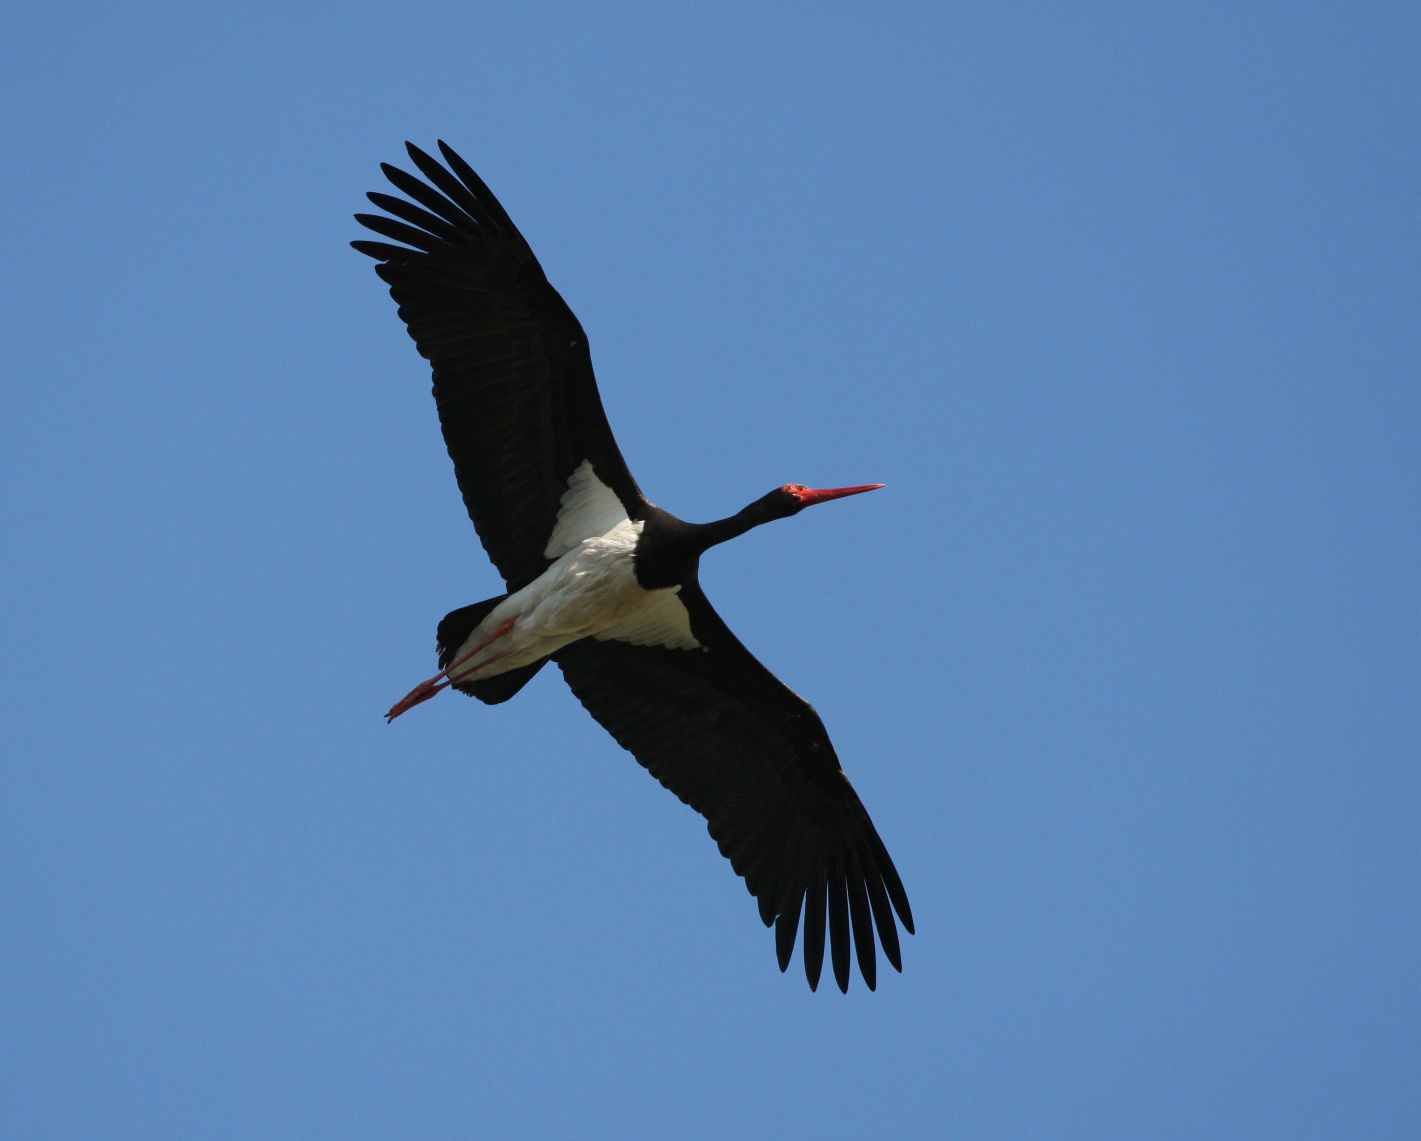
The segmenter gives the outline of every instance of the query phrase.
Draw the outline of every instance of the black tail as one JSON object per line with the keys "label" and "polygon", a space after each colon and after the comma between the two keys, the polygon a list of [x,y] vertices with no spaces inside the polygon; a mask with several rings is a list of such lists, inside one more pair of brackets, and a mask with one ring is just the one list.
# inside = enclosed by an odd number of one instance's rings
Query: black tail
{"label": "black tail", "polygon": [[[504,595],[460,608],[449,613],[439,623],[436,635],[439,667],[444,670],[452,661],[454,654],[488,613],[508,596]],[[501,703],[515,695],[538,671],[548,659],[544,658],[528,665],[483,679],[469,680],[451,683],[454,688],[489,704]]]}

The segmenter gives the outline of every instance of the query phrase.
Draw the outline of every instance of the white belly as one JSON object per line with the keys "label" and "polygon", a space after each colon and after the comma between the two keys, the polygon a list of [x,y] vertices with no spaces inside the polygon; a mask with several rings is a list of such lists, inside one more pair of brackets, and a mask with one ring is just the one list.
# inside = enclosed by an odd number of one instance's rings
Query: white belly
{"label": "white belly", "polygon": [[[674,599],[678,588],[648,591],[636,583],[633,552],[644,524],[625,519],[604,534],[578,542],[558,557],[540,577],[495,607],[457,650],[449,677],[455,681],[472,676],[491,676],[540,660],[568,643],[590,636],[621,637],[637,643],[654,642],[687,647],[695,645],[683,607]],[[460,660],[486,641],[489,645],[466,661]],[[510,620],[513,625],[505,635],[493,637]]]}

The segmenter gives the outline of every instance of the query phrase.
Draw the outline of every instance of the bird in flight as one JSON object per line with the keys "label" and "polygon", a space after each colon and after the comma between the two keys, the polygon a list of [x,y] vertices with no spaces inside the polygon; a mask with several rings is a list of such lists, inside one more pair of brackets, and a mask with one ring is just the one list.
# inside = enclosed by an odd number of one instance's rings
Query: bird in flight
{"label": "bird in flight", "polygon": [[406,150],[423,179],[386,163],[381,171],[404,198],[376,191],[367,196],[384,214],[356,214],[356,220],[385,240],[350,243],[375,262],[419,351],[431,364],[435,403],[463,501],[489,557],[506,582],[508,593],[451,611],[437,624],[438,671],[389,709],[390,721],[449,686],[492,705],[511,699],[551,658],[588,712],[664,786],[706,818],[709,832],[757,901],[764,925],[773,926],[779,967],[787,969],[802,922],[804,967],[810,988],[818,988],[827,931],[834,977],[841,992],[849,987],[851,945],[867,987],[876,987],[876,941],[895,970],[902,971],[897,922],[914,931],[907,894],[882,841],[843,770],[818,714],[747,651],[714,610],[698,583],[698,560],[710,547],[810,506],[876,489],[879,484],[823,489],[785,483],[728,517],[711,523],[687,523],[652,504],[639,489],[612,434],[597,390],[586,335],[499,202],[466,162],[441,140],[442,162],[409,143]]}

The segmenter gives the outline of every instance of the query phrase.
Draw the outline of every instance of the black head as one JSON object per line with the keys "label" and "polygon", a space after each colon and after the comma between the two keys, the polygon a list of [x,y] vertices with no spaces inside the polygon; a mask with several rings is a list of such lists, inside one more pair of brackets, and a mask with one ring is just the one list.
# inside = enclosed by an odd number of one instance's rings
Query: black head
{"label": "black head", "polygon": [[878,484],[826,489],[813,489],[797,484],[786,484],[770,492],[754,505],[763,511],[765,519],[776,519],[792,516],[808,506],[880,488],[885,485]]}

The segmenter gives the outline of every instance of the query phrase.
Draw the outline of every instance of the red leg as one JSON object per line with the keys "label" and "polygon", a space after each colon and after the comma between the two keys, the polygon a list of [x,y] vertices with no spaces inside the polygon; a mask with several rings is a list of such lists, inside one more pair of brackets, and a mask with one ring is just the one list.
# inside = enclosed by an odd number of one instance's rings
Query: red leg
{"label": "red leg", "polygon": [[[515,620],[507,619],[494,632],[460,658],[454,661],[436,677],[443,676],[458,669],[495,641],[507,635],[513,629]],[[507,656],[500,654],[474,668],[480,668],[499,657]]]}
{"label": "red leg", "polygon": [[[463,656],[435,675],[419,684],[386,713],[387,723],[414,706],[431,698],[451,683],[448,677],[451,671],[458,669],[493,642],[507,635],[514,627],[514,619],[509,619],[500,625],[496,631]],[[473,668],[480,669],[510,654],[511,650],[494,654]]]}

